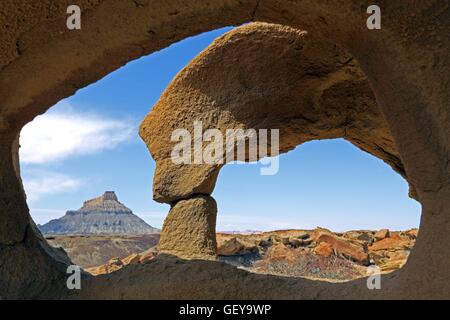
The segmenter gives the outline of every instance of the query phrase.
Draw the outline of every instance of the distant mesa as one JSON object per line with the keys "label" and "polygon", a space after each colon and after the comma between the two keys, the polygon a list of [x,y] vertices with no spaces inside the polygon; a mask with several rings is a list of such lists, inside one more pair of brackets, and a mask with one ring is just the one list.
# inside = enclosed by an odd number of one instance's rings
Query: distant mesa
{"label": "distant mesa", "polygon": [[151,226],[137,216],[127,207],[118,201],[118,198],[114,191],[106,191],[102,196],[89,200],[85,201],[82,207],[77,210],[70,210],[61,218],[52,220],[43,225],[38,225],[39,230],[45,235],[141,235],[146,234],[159,233],[160,230]]}

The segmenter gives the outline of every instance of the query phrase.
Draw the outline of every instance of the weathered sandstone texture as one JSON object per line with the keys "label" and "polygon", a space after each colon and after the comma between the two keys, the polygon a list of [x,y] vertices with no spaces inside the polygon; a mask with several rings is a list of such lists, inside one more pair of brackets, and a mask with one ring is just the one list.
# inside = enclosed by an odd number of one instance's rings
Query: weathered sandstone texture
{"label": "weathered sandstone texture", "polygon": [[182,258],[193,259],[198,258],[215,259],[217,247],[215,229],[217,208],[215,200],[211,197],[207,196],[196,196],[186,200],[181,200],[172,207],[164,223],[158,248],[159,252],[173,254]]}
{"label": "weathered sandstone texture", "polygon": [[86,271],[94,275],[106,274],[114,272],[121,269],[127,265],[142,264],[153,259],[157,256],[157,251],[153,248],[152,248],[140,253],[134,253],[122,259],[117,257],[112,258],[105,264],[94,267],[87,268]]}
{"label": "weathered sandstone texture", "polygon": [[[155,200],[169,203],[198,194],[212,194],[221,164],[175,164],[171,157],[172,150],[180,142],[172,140],[172,133],[179,129],[186,129],[195,138],[194,121],[201,122],[203,131],[210,129],[219,129],[225,138],[227,129],[280,129],[280,153],[286,152],[307,141],[330,138],[345,138],[360,148],[382,159],[406,178],[405,171],[387,124],[377,105],[369,84],[358,64],[351,56],[321,38],[317,39],[303,31],[285,26],[263,23],[253,23],[235,29],[216,40],[177,75],[142,124],[140,133],[156,162],[153,196]],[[164,247],[164,252],[187,258],[188,250],[182,241],[174,241],[171,247]],[[179,237],[178,232],[185,232],[174,228],[168,229],[173,223],[168,215],[161,239],[173,239]],[[344,243],[346,250],[353,253],[355,259],[368,262],[367,255]],[[221,147],[223,151],[222,159],[226,159],[227,147],[225,139]],[[190,143],[193,162],[196,144]],[[201,257],[196,253],[193,258]],[[208,239],[201,241],[207,243]]]}
{"label": "weathered sandstone texture", "polygon": [[[444,298],[450,297],[450,183],[450,63],[450,3],[437,0],[377,1],[382,11],[382,29],[369,31],[366,26],[368,4],[357,0],[318,1],[312,0],[287,1],[283,0],[222,0],[202,1],[192,0],[76,1],[83,9],[82,30],[73,32],[65,27],[66,9],[70,0],[52,1],[5,0],[0,2],[0,148],[0,298],[157,298],[259,298],[263,299],[278,298],[363,298],[367,299]],[[282,79],[303,71],[306,93],[298,92],[300,102],[286,98],[293,108],[275,106],[266,119],[284,119],[275,113],[287,112],[283,123],[289,123],[293,113],[307,96],[313,102],[318,70],[322,70],[325,78],[339,71],[326,54],[335,46],[342,49],[353,59],[340,62],[343,73],[357,61],[372,91],[378,110],[367,106],[367,113],[380,111],[390,133],[382,148],[394,141],[395,149],[373,152],[375,145],[365,146],[367,130],[351,135],[361,143],[361,148],[385,160],[383,154],[391,154],[390,165],[399,164],[397,170],[407,179],[423,209],[419,237],[406,265],[400,270],[382,277],[382,290],[367,290],[365,278],[342,284],[325,284],[313,281],[252,274],[215,261],[183,260],[163,255],[144,264],[131,265],[112,274],[96,277],[83,274],[83,290],[75,292],[66,290],[66,266],[71,263],[50,247],[40,235],[30,218],[21,182],[18,158],[18,137],[23,126],[56,103],[134,59],[158,50],[189,36],[228,25],[237,25],[252,21],[262,21],[307,31],[312,43],[330,42],[316,59],[310,60],[299,50],[299,59],[312,62],[323,57],[325,63],[322,68],[311,66],[312,73],[290,67],[287,74],[275,73],[282,92],[291,85]],[[166,202],[175,195],[189,195],[212,190],[217,168],[200,168],[192,178],[192,191],[187,188],[157,190],[155,198]],[[232,65],[244,59],[248,63],[243,71],[252,74],[251,66],[267,58],[266,44],[261,43],[261,56],[247,61],[245,52],[232,61],[219,60],[215,74],[231,72]],[[255,108],[248,110],[248,116],[237,119],[250,127],[257,127]],[[341,93],[344,88],[338,86],[319,97],[324,101],[347,101],[342,98],[332,99],[332,95]],[[244,88],[254,94],[253,100],[264,102],[264,90],[256,91],[244,83]],[[192,100],[193,114],[197,115],[196,104],[208,105],[209,101],[196,101],[197,92],[185,97]],[[364,84],[356,91],[349,83],[348,103],[358,93],[364,92]],[[338,135],[343,126],[334,125],[329,127],[330,137]],[[221,80],[213,74],[208,74],[198,82]],[[370,122],[377,137],[380,132],[374,116]],[[330,119],[340,121],[341,109],[338,114],[326,115]],[[295,127],[283,126],[287,129],[282,135],[288,137]],[[209,96],[223,102],[214,92],[206,92],[205,98]],[[271,76],[253,84],[272,83]],[[291,148],[300,142],[294,133]],[[155,180],[167,181],[158,171]],[[228,87],[221,82],[217,83],[216,90]],[[364,103],[342,105],[360,108]],[[229,98],[239,94],[239,86]],[[164,160],[156,159],[160,168]],[[277,45],[272,49],[281,53]],[[366,126],[357,126],[349,132]],[[333,84],[325,79],[324,85]]]}
{"label": "weathered sandstone texture", "polygon": [[[154,181],[154,199],[161,202],[169,202],[198,193],[211,194],[222,164],[175,164],[171,158],[171,153],[178,141],[172,141],[172,132],[180,128],[187,129],[194,138],[194,121],[201,121],[204,129],[219,129],[225,137],[227,129],[280,129],[280,153],[286,152],[305,142],[318,139],[345,138],[360,148],[382,159],[406,178],[405,170],[387,124],[377,105],[370,86],[359,65],[353,58],[332,44],[305,32],[285,26],[262,23],[254,23],[235,29],[216,40],[177,75],[142,124],[140,133],[156,162],[156,169]],[[227,150],[225,140],[222,148],[224,160]],[[194,143],[191,143],[191,154],[195,154]]]}

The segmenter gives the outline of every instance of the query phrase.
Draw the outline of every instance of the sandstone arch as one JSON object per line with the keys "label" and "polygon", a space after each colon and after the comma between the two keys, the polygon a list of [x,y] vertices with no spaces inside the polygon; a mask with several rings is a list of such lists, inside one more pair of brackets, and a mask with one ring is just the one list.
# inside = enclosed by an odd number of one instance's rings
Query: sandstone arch
{"label": "sandstone arch", "polygon": [[312,36],[306,32],[284,26],[264,23],[252,23],[236,29],[219,38],[179,73],[142,123],[140,133],[157,164],[153,192],[155,200],[169,203],[198,194],[211,194],[221,165],[175,165],[171,158],[171,152],[177,143],[172,141],[172,132],[180,127],[193,133],[193,121],[202,121],[203,130],[218,128],[225,135],[226,129],[280,129],[280,153],[284,153],[307,141],[319,139],[345,138],[363,150],[385,161],[396,171],[406,178],[406,172],[387,124],[377,105],[369,84],[356,61],[350,56],[330,43]]}
{"label": "sandstone arch", "polygon": [[[70,1],[41,1],[37,2],[5,0],[1,2],[0,47],[0,182],[0,296],[9,298],[58,297],[156,297],[154,292],[164,292],[158,297],[258,297],[264,288],[278,286],[267,298],[282,297],[300,298],[361,297],[371,298],[382,297],[449,297],[449,272],[447,265],[449,248],[450,151],[449,66],[449,5],[436,0],[401,2],[379,1],[383,15],[382,30],[370,31],[365,28],[366,6],[357,0],[323,1],[302,0],[295,2],[268,0],[257,1],[217,0],[206,3],[192,0],[149,1],[145,0],[77,1],[83,8],[82,32],[70,32],[65,27],[65,9]],[[421,234],[407,265],[399,272],[386,278],[386,288],[378,292],[367,292],[362,281],[341,285],[319,285],[308,281],[249,276],[212,262],[170,263],[169,269],[181,271],[185,277],[189,272],[205,279],[218,272],[228,272],[233,277],[207,282],[183,282],[179,272],[167,284],[152,280],[140,281],[127,287],[116,285],[130,273],[145,279],[161,267],[162,260],[142,270],[129,269],[106,278],[86,280],[88,289],[80,293],[70,293],[65,290],[64,257],[56,261],[57,253],[53,252],[35,231],[29,215],[20,181],[17,158],[17,137],[23,125],[61,99],[73,93],[79,88],[97,80],[130,60],[159,49],[190,35],[227,25],[234,25],[256,20],[293,26],[327,38],[344,49],[357,59],[368,79],[394,140],[408,179],[423,206]],[[241,286],[243,279],[258,280],[238,293],[227,288]]]}
{"label": "sandstone arch", "polygon": [[[284,26],[264,23],[252,23],[235,29],[216,40],[177,75],[142,124],[140,133],[156,162],[153,196],[156,201],[174,204],[165,222],[159,247],[161,251],[185,258],[208,257],[216,255],[209,242],[215,243],[215,223],[195,218],[203,211],[196,207],[193,200],[190,215],[187,203],[199,194],[211,195],[222,164],[175,164],[170,154],[178,142],[172,140],[172,133],[178,129],[185,129],[194,136],[194,121],[200,121],[204,130],[218,128],[225,137],[227,129],[280,129],[280,153],[284,153],[305,142],[318,139],[345,138],[363,150],[385,161],[396,171],[406,178],[406,173],[388,126],[376,103],[368,82],[356,61],[350,56],[330,43],[310,35],[304,31]],[[210,211],[211,219],[215,219],[216,207]],[[225,159],[226,147],[224,140],[222,158]],[[191,149],[192,158],[196,151],[192,142]],[[197,232],[199,226],[210,232]],[[204,246],[188,245],[203,242]],[[184,210],[178,209],[182,205]]]}

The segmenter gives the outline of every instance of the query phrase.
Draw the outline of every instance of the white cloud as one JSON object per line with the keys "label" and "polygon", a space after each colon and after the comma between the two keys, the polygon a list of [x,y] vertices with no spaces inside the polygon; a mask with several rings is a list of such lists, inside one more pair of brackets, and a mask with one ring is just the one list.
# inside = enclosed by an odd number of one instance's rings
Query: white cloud
{"label": "white cloud", "polygon": [[30,177],[25,176],[23,180],[24,188],[29,202],[34,202],[39,200],[44,196],[57,194],[76,190],[80,188],[84,183],[79,179],[71,177],[67,175],[53,172],[40,172],[39,175],[34,176]]}
{"label": "white cloud", "polygon": [[20,142],[21,146],[20,151],[21,164],[42,164],[50,162],[63,160],[69,157],[90,154],[113,148],[131,138],[136,127],[128,121],[122,120],[109,119],[96,114],[75,112],[69,106],[69,110],[50,112],[38,117],[24,127],[21,133]]}

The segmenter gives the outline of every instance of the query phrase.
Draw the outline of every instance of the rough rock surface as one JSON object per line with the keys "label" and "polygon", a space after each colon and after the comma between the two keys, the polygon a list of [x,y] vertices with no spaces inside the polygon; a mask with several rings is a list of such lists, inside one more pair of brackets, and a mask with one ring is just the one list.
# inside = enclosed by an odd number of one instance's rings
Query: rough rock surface
{"label": "rough rock surface", "polygon": [[321,256],[325,257],[329,257],[333,255],[334,253],[333,247],[330,243],[324,242],[320,242],[314,249],[314,253]]}
{"label": "rough rock surface", "polygon": [[[362,149],[386,161],[395,170],[406,177],[405,171],[387,124],[376,103],[368,82],[356,61],[342,50],[321,39],[314,38],[306,32],[286,26],[263,23],[253,23],[238,28],[217,39],[178,74],[142,123],[140,133],[156,162],[153,196],[156,201],[171,203],[200,194],[212,194],[220,168],[225,163],[211,164],[176,164],[171,157],[172,152],[179,141],[173,141],[173,133],[178,129],[186,129],[195,140],[194,123],[200,120],[203,132],[208,129],[218,129],[226,138],[228,129],[280,129],[280,153],[287,152],[300,144],[311,140],[330,138],[345,138]],[[361,248],[332,237],[328,241],[334,240],[333,246],[356,260],[368,263],[368,256]],[[175,233],[185,231],[164,227],[162,239],[171,239],[179,236]],[[220,158],[225,159],[229,149],[225,140],[220,142],[223,154]],[[180,251],[173,246],[164,248],[165,253],[179,255]],[[195,143],[190,143],[191,162],[196,156]],[[166,220],[168,226],[173,224],[170,213]],[[213,72],[220,64],[221,72]],[[197,226],[202,229],[209,226]]]}
{"label": "rough rock surface", "polygon": [[[311,299],[362,298],[367,299],[450,298],[450,270],[448,266],[450,247],[450,109],[449,104],[450,48],[450,4],[439,0],[406,0],[399,3],[386,0],[378,1],[383,13],[382,30],[366,29],[366,7],[358,0],[316,1],[311,0],[291,1],[278,0],[252,1],[229,0],[199,1],[195,0],[77,1],[84,8],[82,32],[67,30],[65,10],[71,1],[51,1],[3,0],[0,4],[0,64],[0,298],[105,298],[185,298],[192,299],[223,298],[234,299],[307,298]],[[35,117],[77,90],[94,82],[133,59],[158,50],[189,36],[224,26],[237,25],[254,20],[285,25],[305,30],[315,38],[323,38],[346,51],[358,61],[368,80],[393,138],[407,178],[423,208],[419,237],[406,265],[400,270],[383,277],[382,290],[367,290],[365,279],[339,284],[328,285],[307,280],[250,274],[215,261],[185,261],[171,257],[158,257],[154,262],[143,265],[134,265],[104,277],[84,277],[85,289],[80,292],[68,291],[65,285],[67,260],[45,242],[31,220],[21,182],[18,158],[18,138],[21,128]]]}
{"label": "rough rock surface", "polygon": [[242,239],[238,239],[237,237],[231,237],[233,238],[220,242],[218,241],[217,255],[227,256],[239,254],[241,255],[253,252],[257,250],[257,248],[256,244],[247,242]]}
{"label": "rough rock surface", "polygon": [[377,233],[376,232],[374,236],[376,240],[381,240],[387,237],[389,237],[389,230],[387,229],[383,229],[379,230]]}
{"label": "rough rock surface", "polygon": [[403,237],[398,234],[393,234],[393,235],[382,239],[372,244],[369,248],[371,251],[388,250],[395,250],[408,249],[410,241],[411,240],[407,237]]}
{"label": "rough rock surface", "polygon": [[201,258],[206,259],[215,259],[217,247],[215,229],[217,208],[215,200],[212,197],[200,195],[186,200],[181,200],[174,205],[165,219],[158,248],[161,253],[169,253],[182,258],[191,259]]}
{"label": "rough rock surface", "polygon": [[79,209],[74,211],[67,211],[66,215],[58,219],[55,219],[41,226],[38,226],[41,232],[46,235],[116,235],[120,234],[125,235],[137,235],[157,233],[161,231],[149,225],[139,217],[133,214],[133,212],[119,201],[115,193],[111,191],[107,191],[101,196],[91,200],[85,201],[83,206]]}
{"label": "rough rock surface", "polygon": [[99,266],[88,268],[87,267],[86,271],[93,275],[98,275],[111,273],[121,269],[126,266],[131,265],[138,264],[142,264],[155,258],[156,258],[157,254],[156,250],[152,248],[145,251],[141,253],[135,253],[121,259],[116,257],[112,258],[105,264]]}
{"label": "rough rock surface", "polygon": [[[287,230],[249,234],[217,234],[218,248],[232,249],[229,243],[238,244],[233,246],[234,250],[218,250],[220,260],[253,272],[310,278],[331,281],[346,281],[369,275],[367,267],[377,265],[383,274],[400,269],[405,263],[415,243],[415,239],[411,234],[417,233],[417,228],[403,232],[395,231],[390,232],[386,229],[377,231],[365,230],[349,231],[341,234],[322,228],[317,228],[313,230]],[[382,240],[373,240],[375,235],[381,231],[388,235]]]}
{"label": "rough rock surface", "polygon": [[[156,162],[153,196],[155,200],[169,203],[198,193],[211,194],[222,164],[174,164],[170,154],[179,141],[172,141],[172,133],[177,129],[187,129],[194,138],[194,121],[202,121],[203,131],[209,129],[219,129],[225,138],[227,129],[279,129],[280,142],[280,153],[286,152],[307,141],[319,139],[344,138],[366,151],[382,159],[406,178],[405,171],[386,121],[378,108],[369,84],[356,60],[337,47],[304,31],[284,26],[262,23],[253,23],[234,29],[216,40],[176,76],[141,125],[140,133]],[[226,140],[223,144],[223,160],[227,153]],[[193,142],[191,147],[192,161],[196,152]],[[204,146],[214,143],[204,142]],[[214,71],[220,67],[220,72]]]}
{"label": "rough rock surface", "polygon": [[[380,268],[382,273],[388,273],[400,269],[406,262],[410,252],[415,244],[415,240],[410,234],[415,233],[417,229],[400,232],[396,231],[392,232],[392,238],[388,237],[382,240],[372,242],[373,236],[378,232],[368,230],[362,231],[350,231],[343,234],[337,234],[321,227],[314,230],[284,230],[261,233],[257,232],[245,234],[233,233],[217,233],[218,253],[218,259],[224,262],[249,271],[258,273],[308,278],[326,281],[347,281],[366,276],[370,273],[368,267],[375,265]],[[90,273],[96,275],[114,272],[130,264],[138,264],[156,258],[158,251],[156,246],[144,252],[132,254],[124,258],[111,258],[107,263],[85,270]],[[360,253],[361,258],[357,259]]]}
{"label": "rough rock surface", "polygon": [[333,249],[337,253],[345,256],[366,266],[369,262],[369,257],[367,253],[367,249],[362,245],[356,242],[352,242],[352,240],[346,240],[338,236],[327,230],[322,229],[318,229],[312,233],[311,237],[315,242],[320,243],[324,242],[330,245]]}

